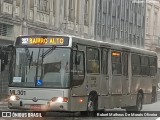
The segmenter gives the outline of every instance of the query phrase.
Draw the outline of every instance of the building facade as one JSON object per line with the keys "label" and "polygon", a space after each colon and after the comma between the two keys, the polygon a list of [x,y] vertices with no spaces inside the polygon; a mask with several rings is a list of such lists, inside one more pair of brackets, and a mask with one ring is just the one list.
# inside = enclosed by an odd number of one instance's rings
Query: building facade
{"label": "building facade", "polygon": [[[94,34],[94,22],[95,0],[1,0],[0,3],[1,8],[0,9],[0,29],[1,31],[0,36],[1,38],[6,37],[3,39],[8,40],[14,40],[16,36],[24,34],[42,34],[40,33],[47,34],[70,34],[80,36],[82,37],[93,38]],[[5,33],[4,34],[5,28],[7,33]]]}
{"label": "building facade", "polygon": [[146,7],[145,0],[142,1],[144,2],[141,2],[137,0],[97,0],[96,3],[96,8],[95,27],[95,38],[101,40],[116,43],[123,44],[131,46],[140,47],[144,47],[145,29],[145,11]]}
{"label": "building facade", "polygon": [[151,50],[157,52],[158,56],[158,66],[160,69],[160,31],[159,33],[160,29],[160,0],[147,0],[146,15],[146,21],[145,25],[146,23],[145,34],[145,48],[149,50]]}

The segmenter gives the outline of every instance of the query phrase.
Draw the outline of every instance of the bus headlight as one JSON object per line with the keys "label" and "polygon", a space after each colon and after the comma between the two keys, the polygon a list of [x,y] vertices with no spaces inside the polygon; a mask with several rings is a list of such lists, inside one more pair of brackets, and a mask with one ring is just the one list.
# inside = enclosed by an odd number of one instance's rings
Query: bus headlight
{"label": "bus headlight", "polygon": [[68,102],[69,99],[66,97],[54,97],[50,100],[53,102],[57,102],[60,103],[64,102]]}
{"label": "bus headlight", "polygon": [[10,101],[14,101],[19,100],[19,97],[14,95],[11,95],[9,99]]}

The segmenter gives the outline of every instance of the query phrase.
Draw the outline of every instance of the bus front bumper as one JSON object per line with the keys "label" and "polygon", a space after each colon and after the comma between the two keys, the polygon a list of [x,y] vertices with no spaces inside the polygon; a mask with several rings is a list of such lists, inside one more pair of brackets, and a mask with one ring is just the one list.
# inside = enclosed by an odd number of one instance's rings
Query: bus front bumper
{"label": "bus front bumper", "polygon": [[8,107],[11,109],[25,110],[34,111],[69,111],[69,103],[67,102],[56,102],[48,101],[40,100],[36,102],[34,102],[31,100],[18,100],[16,101],[8,101]]}

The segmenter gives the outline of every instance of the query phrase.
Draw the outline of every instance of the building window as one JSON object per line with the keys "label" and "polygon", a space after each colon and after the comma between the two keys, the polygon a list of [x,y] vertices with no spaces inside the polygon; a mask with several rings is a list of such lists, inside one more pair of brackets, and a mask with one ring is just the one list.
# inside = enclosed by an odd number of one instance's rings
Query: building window
{"label": "building window", "polygon": [[115,30],[112,26],[111,37],[112,38],[110,39],[115,40]]}
{"label": "building window", "polygon": [[67,2],[68,1],[64,0],[64,19],[67,19]]}
{"label": "building window", "polygon": [[109,1],[108,11],[108,15],[111,15],[111,11],[112,3],[113,2]]}
{"label": "building window", "polygon": [[[147,11],[146,15],[147,13],[146,18],[146,32],[148,35],[149,31],[150,21],[150,11],[151,10],[147,9]],[[142,22],[144,22],[143,20]],[[144,18],[143,17],[143,19],[144,19]]]}
{"label": "building window", "polygon": [[69,16],[68,20],[74,22],[74,16],[75,4],[75,0],[69,0]]}
{"label": "building window", "polygon": [[37,4],[37,8],[40,12],[41,11],[49,12],[49,1],[47,0],[38,0]]}
{"label": "building window", "polygon": [[132,44],[132,34],[129,34],[129,42],[131,46]]}
{"label": "building window", "polygon": [[84,25],[87,25],[88,27],[89,21],[89,0],[85,0],[85,4],[84,13]]}
{"label": "building window", "polygon": [[16,6],[20,6],[21,0],[16,0]]}
{"label": "building window", "polygon": [[2,1],[8,3],[12,4],[13,2],[13,0],[4,0]]}
{"label": "building window", "polygon": [[137,13],[133,14],[135,15],[134,18],[134,22],[136,26],[137,24]]}
{"label": "building window", "polygon": [[100,0],[97,6],[98,7],[97,10],[98,8],[97,13],[97,19],[96,17],[97,21],[97,35],[101,36],[101,2]]}
{"label": "building window", "polygon": [[141,37],[137,36],[137,46],[141,47],[140,46],[140,38]]}
{"label": "building window", "polygon": [[78,25],[79,21],[79,17],[80,13],[79,15],[80,9],[80,1],[78,0],[77,3],[77,7],[76,18],[76,22]]}
{"label": "building window", "polygon": [[13,35],[13,26],[5,24],[0,23],[0,36],[5,36],[12,37]]}
{"label": "building window", "polygon": [[30,0],[30,9],[33,9],[34,7],[34,0]]}
{"label": "building window", "polygon": [[136,45],[136,35],[133,35],[133,45]]}
{"label": "building window", "polygon": [[103,17],[102,26],[103,24],[102,28],[103,26],[102,31],[102,36],[105,37],[106,35],[106,24],[107,20],[106,22],[107,12],[107,1],[104,1],[103,4]]}
{"label": "building window", "polygon": [[120,5],[118,5],[117,12],[117,17],[120,18]]}
{"label": "building window", "polygon": [[125,32],[125,43],[128,43],[128,32]]}
{"label": "building window", "polygon": [[129,9],[127,7],[126,12],[126,20],[128,23],[129,17]]}
{"label": "building window", "polygon": [[145,37],[141,36],[141,46],[144,46],[144,38]]}
{"label": "building window", "polygon": [[[154,15],[154,35],[157,35],[156,30],[157,32],[157,21],[158,15],[157,17],[157,12],[155,12]],[[159,27],[159,26],[158,25],[158,27]]]}
{"label": "building window", "polygon": [[53,14],[55,17],[56,9],[56,0],[53,0]]}

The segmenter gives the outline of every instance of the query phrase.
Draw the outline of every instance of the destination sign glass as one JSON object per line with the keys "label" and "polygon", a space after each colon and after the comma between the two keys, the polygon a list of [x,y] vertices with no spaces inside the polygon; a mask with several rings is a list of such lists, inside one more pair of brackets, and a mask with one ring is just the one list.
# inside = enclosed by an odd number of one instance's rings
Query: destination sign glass
{"label": "destination sign glass", "polygon": [[16,41],[15,45],[48,45],[63,46],[68,46],[69,44],[69,37],[57,36],[25,36],[21,37],[18,37]]}

